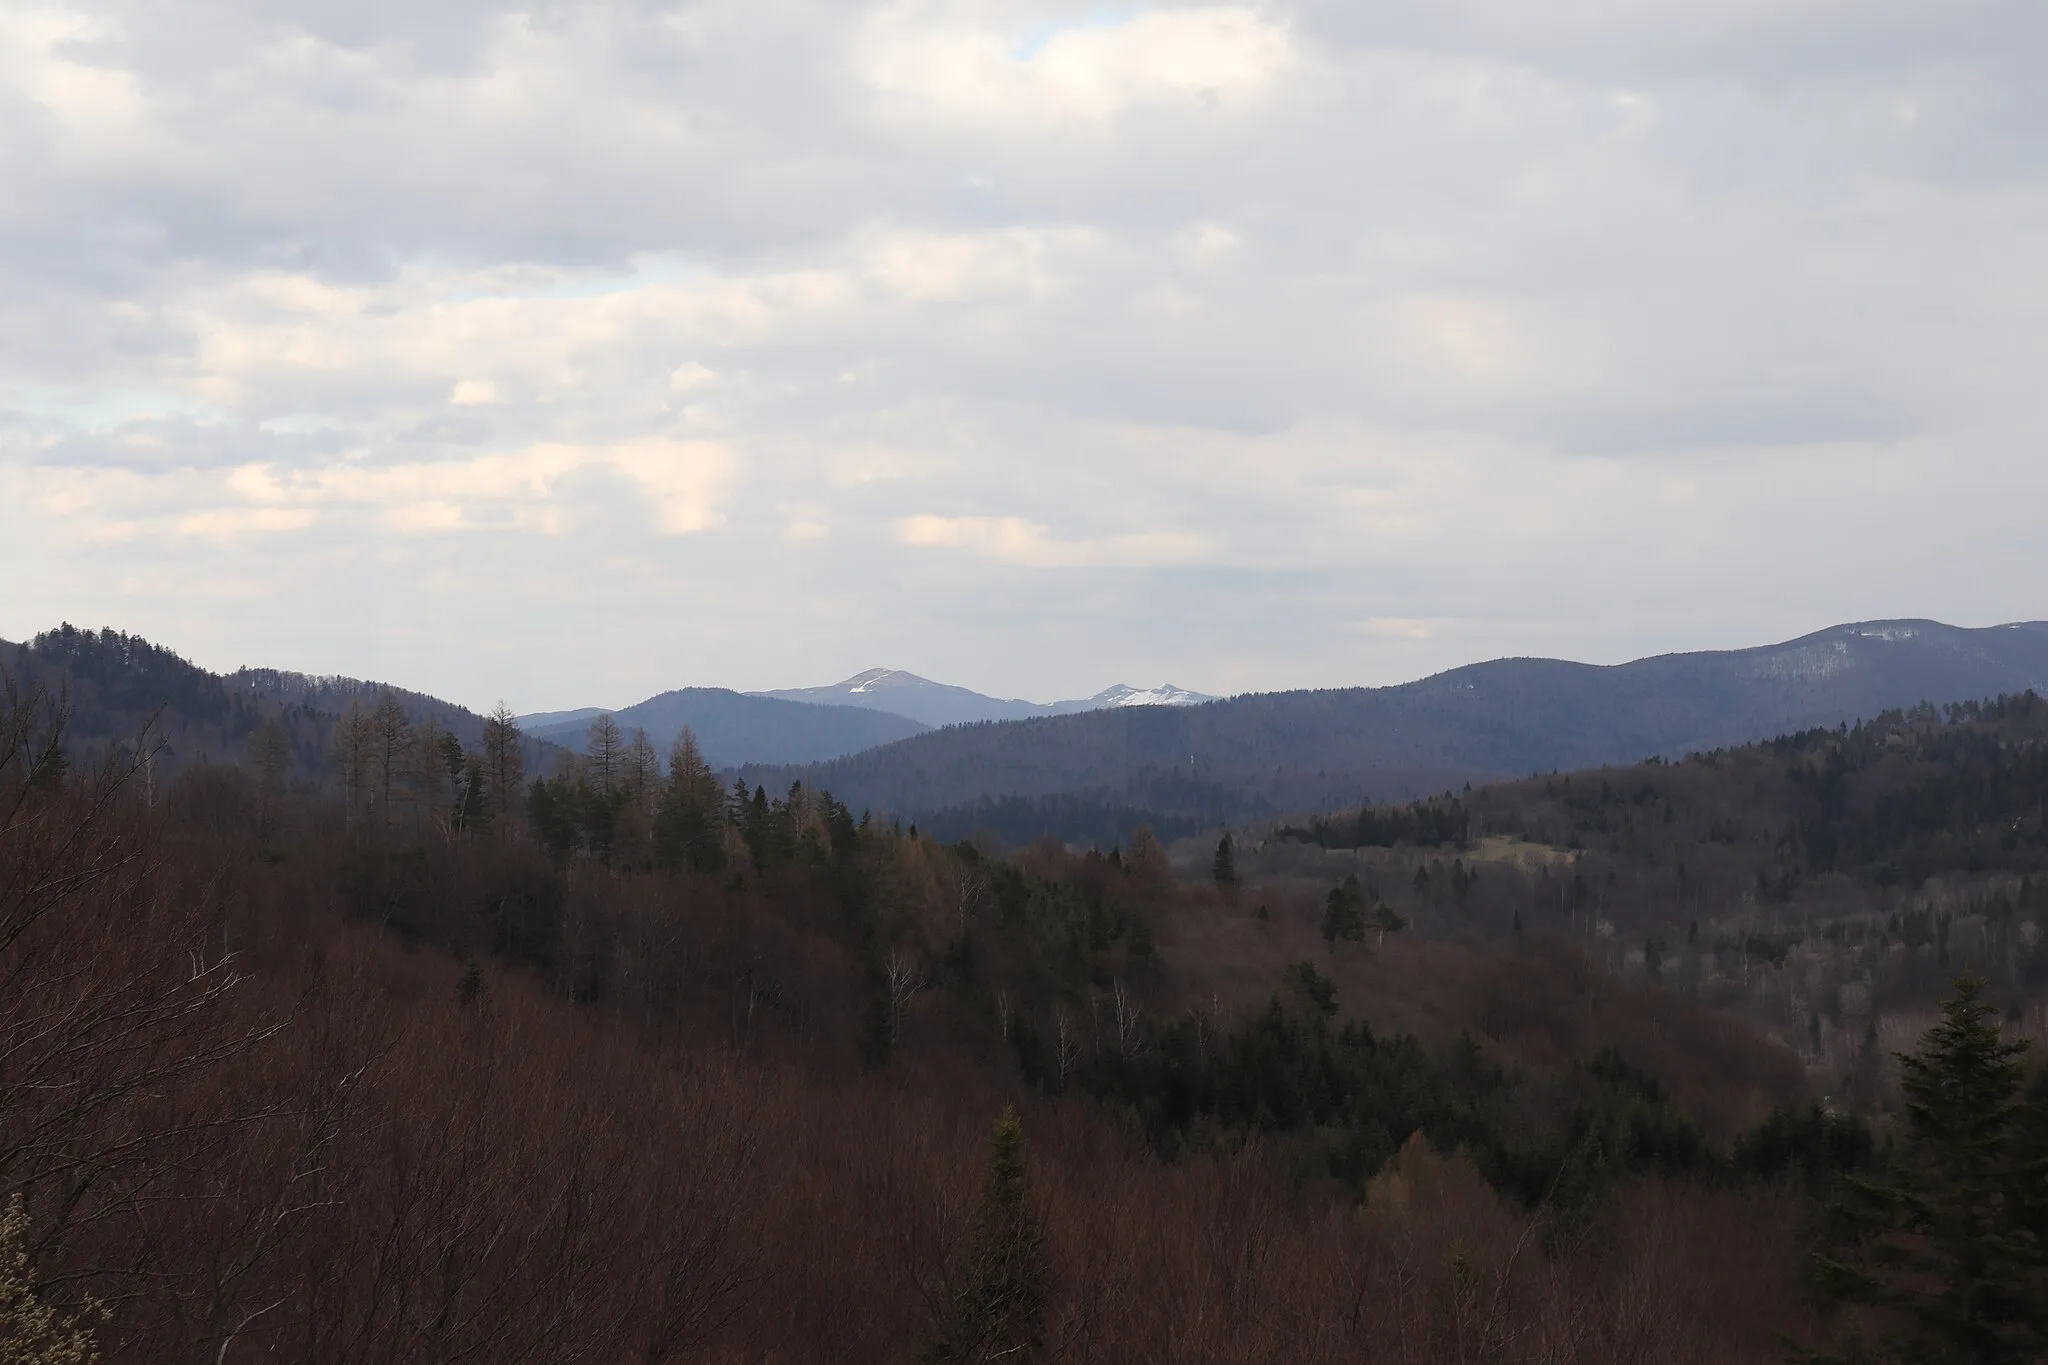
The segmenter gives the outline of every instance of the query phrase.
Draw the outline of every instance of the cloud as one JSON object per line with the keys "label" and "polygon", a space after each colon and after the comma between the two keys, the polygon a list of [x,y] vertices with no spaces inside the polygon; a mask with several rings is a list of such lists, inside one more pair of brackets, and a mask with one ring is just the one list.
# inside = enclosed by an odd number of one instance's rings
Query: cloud
{"label": "cloud", "polygon": [[1008,694],[1081,695],[1111,678],[1172,678],[1210,690],[1396,678],[1489,653],[1629,654],[1755,640],[1862,615],[2034,618],[2048,553],[2025,511],[2048,498],[2038,387],[2024,364],[2048,301],[2048,9],[2020,0],[1615,5],[1494,0],[1144,4],[1103,12],[1031,1],[775,0],[412,6],[46,0],[0,20],[0,506],[15,513],[0,537],[0,636],[91,617],[245,660],[385,673],[475,699],[570,705],[693,681],[776,687],[887,660]]}
{"label": "cloud", "polygon": [[214,509],[186,514],[176,520],[176,529],[180,534],[222,539],[253,533],[277,533],[303,530],[313,524],[314,512],[305,508],[238,507]]}
{"label": "cloud", "polygon": [[1008,137],[1027,131],[1100,129],[1121,115],[1139,112],[1219,113],[1234,110],[1258,99],[1298,58],[1286,27],[1251,9],[1226,6],[1151,11],[1107,23],[1072,24],[1043,30],[1020,52],[1016,32],[991,24],[974,25],[960,8],[905,3],[881,7],[870,14],[854,41],[854,61],[861,78],[885,100],[883,117],[943,137],[971,129]]}
{"label": "cloud", "polygon": [[925,514],[902,519],[894,524],[895,536],[905,545],[921,548],[959,550],[999,562],[1033,568],[1164,566],[1198,561],[1208,549],[1200,537],[1175,531],[1138,532],[1086,540],[1056,539],[1047,527],[1012,516],[964,516],[948,517]]}

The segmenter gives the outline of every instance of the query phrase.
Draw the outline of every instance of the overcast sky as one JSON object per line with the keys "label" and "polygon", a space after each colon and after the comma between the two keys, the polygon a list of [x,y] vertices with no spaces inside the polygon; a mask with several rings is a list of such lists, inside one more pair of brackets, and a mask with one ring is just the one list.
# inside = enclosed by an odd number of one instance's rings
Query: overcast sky
{"label": "overcast sky", "polygon": [[1763,643],[1843,620],[1918,614],[1971,625],[2048,616],[2048,4],[2035,0],[1350,0],[1180,7],[776,0],[504,6],[459,0],[246,0],[40,5],[0,5],[0,632],[16,639],[63,619],[139,631],[215,668],[249,663],[382,677],[483,706],[621,705],[673,685],[799,686],[883,664],[1038,701],[1163,680],[1214,692],[1398,681],[1477,658],[1536,652],[1606,662],[1667,650]]}

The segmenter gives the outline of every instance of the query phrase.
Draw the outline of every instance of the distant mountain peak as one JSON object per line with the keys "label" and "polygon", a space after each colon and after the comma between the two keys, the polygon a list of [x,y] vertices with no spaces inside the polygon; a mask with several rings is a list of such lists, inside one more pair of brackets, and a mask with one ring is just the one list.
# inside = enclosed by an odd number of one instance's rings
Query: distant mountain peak
{"label": "distant mountain peak", "polygon": [[1100,709],[1114,707],[1147,706],[1191,706],[1217,700],[1214,696],[1193,691],[1167,682],[1158,687],[1142,689],[1119,683],[1096,694],[1088,700],[1092,705],[1062,704],[1080,709]]}
{"label": "distant mountain peak", "polygon": [[875,668],[864,671],[833,685],[828,689],[804,689],[808,691],[831,691],[854,695],[866,694],[874,691],[904,688],[936,688],[945,686],[904,670],[888,668]]}

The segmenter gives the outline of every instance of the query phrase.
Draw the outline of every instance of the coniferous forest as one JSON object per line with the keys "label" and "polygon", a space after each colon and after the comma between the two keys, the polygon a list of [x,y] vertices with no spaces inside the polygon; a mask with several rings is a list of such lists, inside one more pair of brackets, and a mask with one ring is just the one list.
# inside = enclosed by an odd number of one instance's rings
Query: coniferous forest
{"label": "coniferous forest", "polygon": [[2033,697],[1908,714],[1643,768],[1562,775],[1206,838],[1193,865],[1146,830],[1107,847],[950,841],[799,785],[775,794],[719,774],[686,731],[667,753],[599,716],[581,753],[536,749],[511,718],[433,715],[397,695],[193,694],[177,713],[239,749],[230,761],[168,763],[148,679],[80,725],[78,692],[10,675],[0,743],[0,1359],[26,1361],[1778,1361],[2038,1361],[2048,1349],[2048,1085],[2040,1063],[2041,921],[2048,908],[2048,707]]}

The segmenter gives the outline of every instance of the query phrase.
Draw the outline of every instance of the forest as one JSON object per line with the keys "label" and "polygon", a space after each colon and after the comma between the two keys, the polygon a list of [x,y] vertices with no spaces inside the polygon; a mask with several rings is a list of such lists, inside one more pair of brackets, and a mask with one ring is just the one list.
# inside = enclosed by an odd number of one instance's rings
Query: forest
{"label": "forest", "polygon": [[[537,753],[503,712],[458,732],[390,695],[351,696],[332,714],[261,696],[234,701],[239,758],[155,769],[145,687],[125,741],[72,730],[73,696],[7,677],[0,744],[0,1358],[27,1361],[1667,1361],[2040,1360],[2048,1327],[2048,1096],[2033,1049],[2048,707],[2031,697],[1879,720],[1673,764],[1574,774],[1225,836],[1192,872],[1147,829],[1107,847],[998,847],[860,812],[800,783],[776,793],[719,775],[686,731],[667,753],[601,715],[579,753]],[[1822,1027],[1788,1030],[1779,1005],[1832,992]]]}

